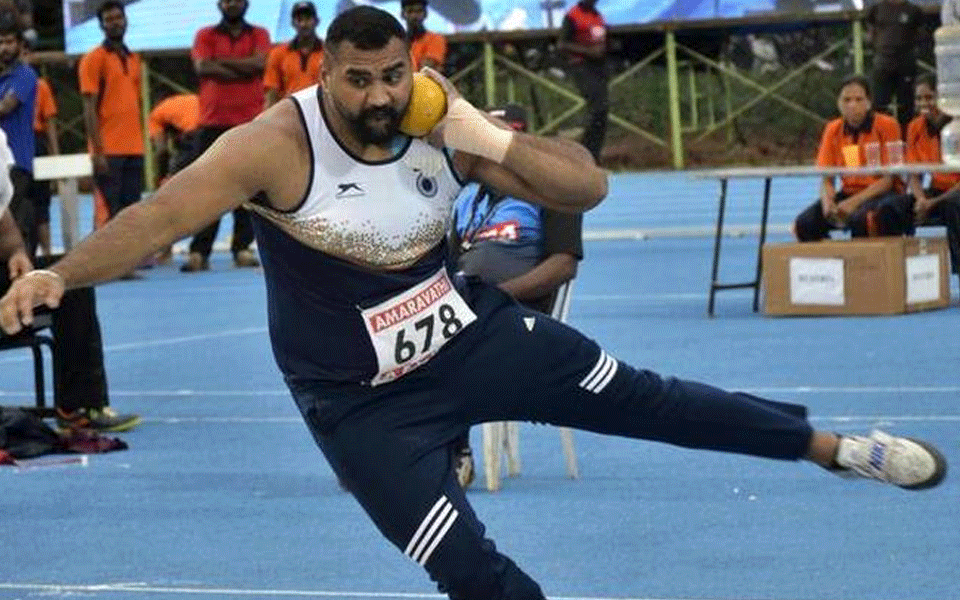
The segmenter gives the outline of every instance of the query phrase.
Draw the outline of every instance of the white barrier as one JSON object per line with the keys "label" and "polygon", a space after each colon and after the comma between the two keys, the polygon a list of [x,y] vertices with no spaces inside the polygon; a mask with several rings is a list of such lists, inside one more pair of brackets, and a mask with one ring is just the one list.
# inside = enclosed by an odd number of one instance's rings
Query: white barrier
{"label": "white barrier", "polygon": [[35,157],[33,165],[34,169],[34,179],[38,181],[56,181],[61,208],[61,222],[64,250],[70,250],[80,238],[78,210],[78,180],[82,177],[92,176],[92,165],[89,153],[74,154]]}

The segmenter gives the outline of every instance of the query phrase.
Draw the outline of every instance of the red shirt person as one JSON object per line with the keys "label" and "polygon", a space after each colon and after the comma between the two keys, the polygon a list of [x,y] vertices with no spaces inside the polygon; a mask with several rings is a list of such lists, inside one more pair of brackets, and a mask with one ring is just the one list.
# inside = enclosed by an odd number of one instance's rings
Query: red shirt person
{"label": "red shirt person", "polygon": [[567,68],[586,103],[587,117],[581,142],[598,161],[605,142],[609,108],[608,73],[606,64],[607,46],[607,28],[604,18],[596,8],[596,0],[581,0],[568,11],[563,20],[559,47],[565,53],[568,63]]}
{"label": "red shirt person", "polygon": [[[262,78],[270,48],[270,38],[266,29],[246,23],[247,0],[219,0],[218,5],[223,17],[219,24],[201,29],[196,35],[192,51],[194,67],[200,81],[199,93],[200,123],[196,137],[195,157],[201,155],[224,133],[233,127],[251,121],[261,112],[264,102]],[[249,247],[254,239],[249,215],[245,209],[239,207],[233,211],[234,229],[231,245],[235,266],[242,267],[260,266]],[[184,273],[209,269],[209,258],[219,226],[219,219],[195,235],[190,245],[190,256],[181,269]]]}

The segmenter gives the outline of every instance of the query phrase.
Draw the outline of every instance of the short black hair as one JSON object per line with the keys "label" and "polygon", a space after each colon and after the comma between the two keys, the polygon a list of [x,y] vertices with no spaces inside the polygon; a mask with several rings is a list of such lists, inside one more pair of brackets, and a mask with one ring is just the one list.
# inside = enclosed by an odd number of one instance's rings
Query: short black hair
{"label": "short black hair", "polygon": [[428,0],[401,0],[401,8],[404,8],[408,6],[412,6],[421,5],[426,8],[428,5]]}
{"label": "short black hair", "polygon": [[15,30],[21,30],[19,14],[14,9],[5,7],[0,10],[0,30],[2,30],[4,35],[12,35]]}
{"label": "short black hair", "polygon": [[18,41],[23,42],[24,40],[23,30],[16,12],[4,10],[5,11],[0,12],[0,36],[4,37],[9,36],[15,36]]}
{"label": "short black hair", "polygon": [[837,91],[841,91],[849,85],[859,85],[864,91],[867,98],[872,99],[871,89],[869,80],[864,75],[854,74],[843,79]]}
{"label": "short black hair", "polygon": [[361,5],[349,9],[339,14],[331,23],[327,31],[325,42],[325,47],[334,51],[341,42],[349,41],[359,50],[379,50],[386,46],[392,38],[406,39],[406,33],[398,20],[391,14],[380,9],[365,5]]}
{"label": "short black hair", "polygon": [[937,79],[935,74],[931,73],[923,73],[925,74],[918,75],[915,80],[914,89],[922,84],[926,85],[936,92],[937,88]]}
{"label": "short black hair", "polygon": [[97,16],[101,24],[103,23],[103,15],[108,11],[118,9],[125,14],[125,8],[123,3],[118,0],[107,0],[98,7]]}

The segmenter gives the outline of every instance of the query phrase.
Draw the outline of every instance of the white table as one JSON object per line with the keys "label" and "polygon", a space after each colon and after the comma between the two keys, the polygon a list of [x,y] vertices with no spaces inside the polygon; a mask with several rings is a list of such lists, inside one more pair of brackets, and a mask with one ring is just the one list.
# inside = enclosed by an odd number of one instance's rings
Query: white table
{"label": "white table", "polygon": [[72,154],[36,157],[33,164],[34,168],[33,178],[38,181],[56,181],[61,208],[61,223],[64,249],[69,250],[79,241],[80,237],[78,210],[78,182],[80,178],[91,176],[93,171],[89,153]]}
{"label": "white table", "polygon": [[[693,177],[704,179],[717,179],[720,184],[718,211],[715,235],[713,259],[707,313],[712,317],[714,313],[716,291],[750,288],[754,289],[753,302],[753,312],[759,311],[759,296],[762,267],[762,248],[765,242],[771,190],[773,179],[787,177],[803,177],[820,178],[830,176],[887,174],[898,175],[939,172],[960,172],[960,166],[954,165],[913,163],[909,164],[851,168],[845,167],[821,167],[805,165],[710,169],[689,171]],[[751,282],[721,283],[717,281],[721,249],[721,242],[728,184],[732,179],[764,179],[764,187],[757,255],[755,277]],[[817,192],[812,190],[811,197],[815,197]]]}

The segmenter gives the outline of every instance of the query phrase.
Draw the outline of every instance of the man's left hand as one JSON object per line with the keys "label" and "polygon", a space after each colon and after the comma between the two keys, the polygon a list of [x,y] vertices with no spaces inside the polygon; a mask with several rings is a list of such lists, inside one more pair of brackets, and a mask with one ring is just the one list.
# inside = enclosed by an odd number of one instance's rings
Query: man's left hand
{"label": "man's left hand", "polygon": [[61,276],[54,272],[46,270],[31,271],[13,282],[7,292],[0,300],[0,328],[9,335],[15,334],[33,323],[34,310],[37,306],[44,305],[51,308],[57,308],[65,292],[64,282]]}

